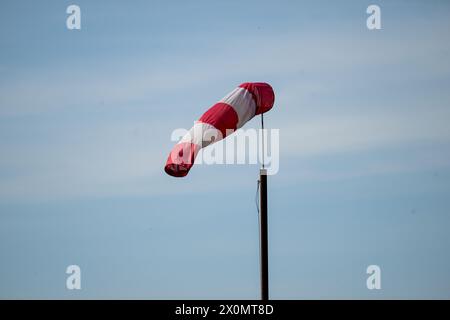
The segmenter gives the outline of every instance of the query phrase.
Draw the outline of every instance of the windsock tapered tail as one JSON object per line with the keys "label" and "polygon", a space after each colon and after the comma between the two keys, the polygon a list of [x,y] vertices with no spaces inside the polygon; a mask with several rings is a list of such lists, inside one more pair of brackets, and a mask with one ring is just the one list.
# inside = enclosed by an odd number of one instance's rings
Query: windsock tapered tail
{"label": "windsock tapered tail", "polygon": [[193,165],[196,157],[201,148],[205,147],[224,138],[230,133],[240,128],[247,122],[255,116],[268,111],[273,107],[275,96],[272,87],[266,83],[252,83],[248,82],[242,84],[230,93],[204,113],[185,136],[175,145],[169,156],[165,166],[165,172],[170,175],[176,177],[182,177],[186,176]]}

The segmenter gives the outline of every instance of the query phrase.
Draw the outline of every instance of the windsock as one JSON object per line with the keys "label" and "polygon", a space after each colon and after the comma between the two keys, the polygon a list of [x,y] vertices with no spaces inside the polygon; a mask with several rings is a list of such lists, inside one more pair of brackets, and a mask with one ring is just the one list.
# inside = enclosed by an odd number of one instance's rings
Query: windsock
{"label": "windsock", "polygon": [[186,176],[193,165],[196,157],[201,148],[205,147],[224,138],[229,134],[240,128],[247,122],[255,116],[267,112],[273,107],[275,96],[272,87],[266,83],[252,83],[248,82],[242,84],[205,112],[193,126],[174,147],[170,153],[165,166],[165,172],[170,175],[176,177],[182,177]]}

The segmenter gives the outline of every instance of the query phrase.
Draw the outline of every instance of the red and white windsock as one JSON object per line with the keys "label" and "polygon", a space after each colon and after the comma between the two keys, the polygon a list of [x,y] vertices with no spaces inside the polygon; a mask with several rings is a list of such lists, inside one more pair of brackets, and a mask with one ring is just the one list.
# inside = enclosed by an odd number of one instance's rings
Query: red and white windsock
{"label": "red and white windsock", "polygon": [[248,82],[242,84],[205,112],[194,125],[191,129],[174,147],[169,155],[168,159],[165,166],[165,172],[170,175],[176,177],[182,177],[186,176],[193,165],[196,157],[200,149],[212,143],[220,140],[241,127],[256,115],[269,111],[273,106],[275,97],[272,87],[266,83],[252,83]]}

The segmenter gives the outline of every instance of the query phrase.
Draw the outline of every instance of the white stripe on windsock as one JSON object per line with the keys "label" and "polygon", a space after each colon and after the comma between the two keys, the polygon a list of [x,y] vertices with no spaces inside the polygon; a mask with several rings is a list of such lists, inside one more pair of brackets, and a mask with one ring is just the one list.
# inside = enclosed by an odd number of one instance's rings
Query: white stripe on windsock
{"label": "white stripe on windsock", "polygon": [[198,121],[196,121],[194,125],[182,138],[178,143],[186,143],[184,142],[192,143],[197,145],[201,148],[205,147],[212,143],[223,139],[222,133],[212,125]]}
{"label": "white stripe on windsock", "polygon": [[219,101],[229,105],[237,112],[238,118],[237,129],[241,128],[241,127],[255,115],[256,109],[256,105],[254,99],[252,95],[248,90],[244,88],[239,87],[235,89],[221,100]]}

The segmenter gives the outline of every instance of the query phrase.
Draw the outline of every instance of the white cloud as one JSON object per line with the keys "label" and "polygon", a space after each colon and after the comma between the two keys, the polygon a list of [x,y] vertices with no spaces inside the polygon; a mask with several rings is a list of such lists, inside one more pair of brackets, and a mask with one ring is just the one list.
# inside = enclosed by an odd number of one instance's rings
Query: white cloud
{"label": "white cloud", "polygon": [[[206,90],[207,84],[225,79],[238,81],[270,79],[283,76],[287,81],[303,79],[302,72],[309,71],[321,80],[305,79],[304,85],[320,90],[320,82],[334,86],[339,85],[337,76],[354,72],[370,77],[370,73],[364,74],[366,67],[380,66],[385,69],[391,80],[395,78],[402,82],[412,73],[433,77],[450,73],[450,60],[445,58],[450,50],[445,30],[449,28],[447,22],[435,21],[424,29],[412,31],[401,27],[376,38],[371,37],[364,33],[355,33],[348,29],[338,31],[326,30],[259,35],[249,38],[233,34],[227,39],[219,39],[228,43],[217,52],[218,43],[211,43],[209,50],[183,56],[183,52],[175,52],[156,60],[149,60],[145,55],[137,58],[133,57],[128,61],[123,59],[119,65],[116,60],[101,59],[95,66],[75,64],[56,65],[51,69],[36,69],[19,72],[0,84],[0,115],[12,115],[35,114],[67,108],[73,108],[75,104],[95,104],[100,102],[123,105],[132,101],[163,95],[173,96],[173,92],[188,92],[189,89]],[[404,65],[409,66],[409,74],[389,74],[389,66]],[[416,43],[420,38],[420,46]]]}
{"label": "white cloud", "polygon": [[[29,143],[4,143],[0,163],[0,170],[11,173],[0,180],[0,197],[24,199],[80,196],[145,195],[169,192],[207,192],[210,188],[196,179],[179,180],[176,184],[164,176],[163,168],[169,149],[163,149],[174,144],[169,141],[170,133],[178,124],[169,124],[164,119],[175,114],[170,107],[175,99],[179,101],[211,92],[210,84],[236,81],[276,79],[277,105],[268,118],[267,127],[280,128],[281,146],[281,172],[284,162],[303,157],[319,157],[336,153],[375,152],[384,148],[425,143],[450,142],[448,99],[445,92],[437,96],[429,108],[411,102],[418,101],[416,92],[402,93],[403,106],[383,105],[358,111],[358,105],[337,103],[334,114],[320,113],[320,106],[327,107],[323,101],[327,93],[339,91],[346,79],[338,77],[353,73],[359,81],[366,76],[361,70],[369,66],[383,68],[391,81],[408,81],[412,72],[428,79],[434,79],[450,73],[450,63],[441,55],[449,50],[448,41],[440,41],[446,33],[442,28],[429,36],[431,28],[426,30],[391,32],[375,41],[361,33],[353,37],[350,29],[346,32],[324,31],[309,33],[274,34],[250,39],[233,36],[223,50],[199,53],[194,57],[164,57],[166,64],[142,58],[116,65],[114,61],[100,61],[95,69],[78,66],[41,70],[35,76],[30,73],[18,74],[0,85],[0,117],[46,114],[85,105],[95,107],[103,101],[109,107],[130,105],[133,101],[157,99],[163,100],[151,120],[135,122],[131,119],[88,125],[75,132],[66,132],[54,143],[41,139],[35,139]],[[308,109],[313,106],[302,105],[305,94],[315,95],[318,99],[313,117]],[[411,65],[411,73],[399,74],[389,72],[390,66]],[[381,162],[374,170],[400,170],[400,166]],[[227,188],[227,183],[234,185],[233,179],[229,177],[218,188]],[[183,123],[191,124],[197,113]],[[421,38],[421,45],[417,46],[416,37]],[[255,121],[246,126],[259,126]],[[314,74],[314,79],[304,78]],[[320,172],[315,176],[324,177]],[[355,92],[359,96],[366,94]]]}
{"label": "white cloud", "polygon": [[300,156],[317,156],[323,154],[343,153],[348,152],[374,149],[398,145],[409,145],[425,143],[450,142],[450,127],[448,123],[450,108],[433,108],[429,110],[422,110],[415,108],[408,113],[384,112],[361,113],[356,115],[324,116],[314,119],[302,119],[297,122],[289,124],[285,129],[280,131],[282,142],[282,151],[285,155]]}
{"label": "white cloud", "polygon": [[4,178],[0,182],[0,195],[5,198],[12,197],[45,197],[76,196],[89,194],[94,195],[107,195],[111,193],[122,193],[127,194],[136,192],[135,185],[146,179],[150,181],[155,173],[161,168],[166,156],[162,153],[155,152],[155,149],[161,149],[158,138],[154,133],[159,128],[158,124],[147,122],[134,122],[99,125],[77,132],[72,131],[64,132],[63,136],[49,143],[42,138],[31,143],[23,143],[8,147],[8,152],[3,155],[0,164],[3,171],[7,170],[17,173]]}

